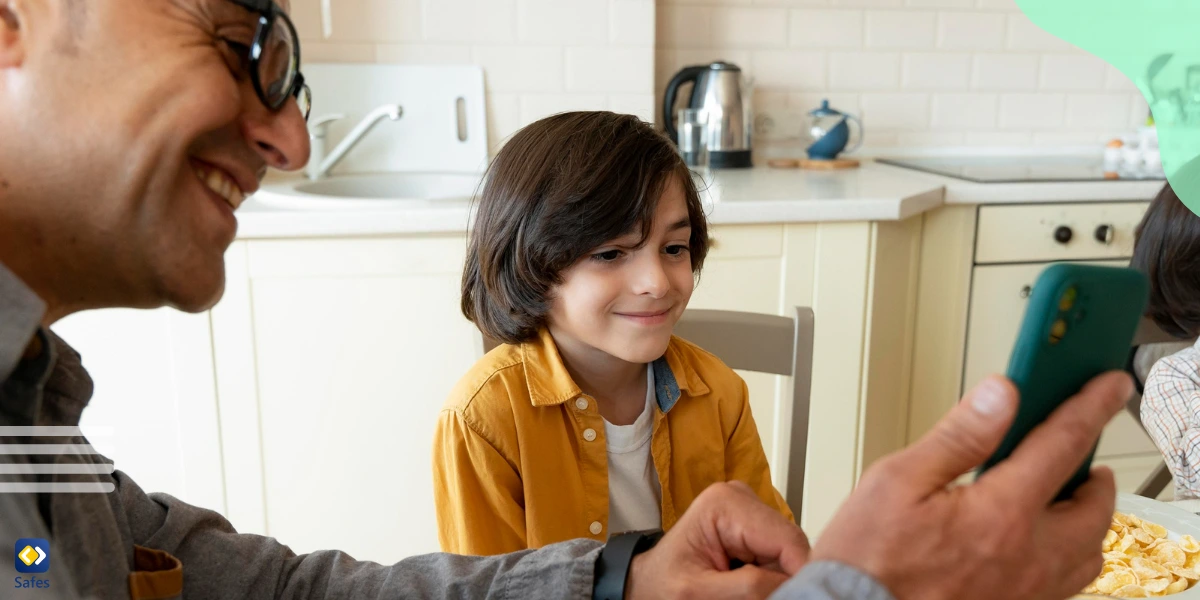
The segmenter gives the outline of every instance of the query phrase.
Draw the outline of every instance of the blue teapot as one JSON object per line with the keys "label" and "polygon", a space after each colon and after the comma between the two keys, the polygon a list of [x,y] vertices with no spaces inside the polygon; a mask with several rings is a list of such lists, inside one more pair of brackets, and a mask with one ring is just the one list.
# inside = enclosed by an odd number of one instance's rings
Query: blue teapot
{"label": "blue teapot", "polygon": [[[861,146],[863,139],[863,129],[860,121],[852,115],[844,113],[830,107],[828,100],[823,100],[820,107],[808,113],[809,121],[807,130],[812,142],[807,148],[808,157],[813,160],[834,160],[842,151],[851,152]],[[848,123],[853,123],[858,130],[857,141],[854,146],[846,150],[850,137],[851,132]]]}

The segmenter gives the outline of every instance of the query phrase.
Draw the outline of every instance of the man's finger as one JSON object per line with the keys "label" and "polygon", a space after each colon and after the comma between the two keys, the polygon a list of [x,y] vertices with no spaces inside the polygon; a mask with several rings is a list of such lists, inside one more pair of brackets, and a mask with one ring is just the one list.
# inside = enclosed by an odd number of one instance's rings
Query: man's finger
{"label": "man's finger", "polygon": [[941,489],[971,468],[980,464],[995,451],[1011,423],[1016,411],[1017,393],[1013,384],[1003,377],[991,376],[979,384],[923,437],[907,449],[893,456],[892,465],[902,465],[904,479],[913,483],[912,491],[923,497],[933,490]]}
{"label": "man's finger", "polygon": [[715,541],[721,547],[706,550],[723,552],[724,556],[750,564],[777,564],[787,575],[793,575],[807,563],[809,552],[808,540],[802,530],[756,497],[727,484],[715,484],[704,491],[693,506],[699,505],[704,498],[705,514],[696,515],[706,521],[700,524],[709,530],[702,538]]}
{"label": "man's finger", "polygon": [[1111,522],[1115,504],[1115,483],[1112,471],[1106,467],[1097,467],[1091,470],[1088,481],[1077,489],[1072,499],[1061,502],[1050,507],[1050,517],[1047,522],[1047,536],[1052,546],[1060,548],[1059,554],[1067,558],[1085,559],[1099,552],[1102,542]]}
{"label": "man's finger", "polygon": [[1132,383],[1127,373],[1114,371],[1093,378],[1076,394],[1054,411],[1046,421],[1035,428],[1017,447],[1009,458],[994,467],[985,479],[991,479],[986,484],[1018,493],[1014,496],[1032,510],[1038,510],[1050,503],[1092,450],[1105,425],[1125,404],[1132,392]]}

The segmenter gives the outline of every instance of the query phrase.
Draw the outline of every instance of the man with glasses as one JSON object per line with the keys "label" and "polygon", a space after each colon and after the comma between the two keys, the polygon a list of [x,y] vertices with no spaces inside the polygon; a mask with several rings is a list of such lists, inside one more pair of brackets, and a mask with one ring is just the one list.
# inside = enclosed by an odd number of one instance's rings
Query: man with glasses
{"label": "man with glasses", "polygon": [[1094,441],[1104,423],[1122,405],[1128,382],[1111,377],[1094,383],[983,484],[948,492],[945,485],[996,447],[1016,408],[1013,387],[997,380],[974,391],[926,440],[872,468],[810,554],[804,534],[738,483],[717,484],[702,493],[670,532],[618,534],[605,545],[583,539],[497,557],[420,556],[389,566],[357,561],[335,550],[298,556],[274,539],[237,533],[222,516],[161,494],[148,494],[100,457],[51,449],[87,443],[76,427],[93,389],[79,356],[48,327],[73,312],[104,307],[207,309],[218,301],[224,286],[223,254],[236,235],[235,210],[257,187],[267,168],[299,170],[308,159],[307,115],[310,93],[303,81],[297,35],[284,6],[270,0],[0,0],[0,455],[0,545],[14,541],[15,588],[34,587],[38,598],[397,598],[401,597],[614,598],[764,597],[776,590],[795,598],[890,598],[888,587],[899,597],[948,598],[1060,597],[1083,586],[1099,568],[1099,547],[1112,507],[1112,475],[1101,471],[1068,502],[1046,505],[1091,444],[1064,444],[1057,439]]}

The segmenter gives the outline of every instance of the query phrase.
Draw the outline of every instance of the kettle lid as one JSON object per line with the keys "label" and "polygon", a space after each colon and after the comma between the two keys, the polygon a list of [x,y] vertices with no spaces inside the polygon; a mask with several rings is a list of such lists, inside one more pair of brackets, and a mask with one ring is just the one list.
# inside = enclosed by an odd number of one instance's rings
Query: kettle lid
{"label": "kettle lid", "polygon": [[828,99],[823,99],[820,107],[809,112],[808,114],[812,116],[819,117],[843,115],[844,113],[830,107]]}
{"label": "kettle lid", "polygon": [[733,63],[719,60],[711,63],[709,66],[709,70],[720,71],[727,71],[740,72],[741,70],[739,66]]}

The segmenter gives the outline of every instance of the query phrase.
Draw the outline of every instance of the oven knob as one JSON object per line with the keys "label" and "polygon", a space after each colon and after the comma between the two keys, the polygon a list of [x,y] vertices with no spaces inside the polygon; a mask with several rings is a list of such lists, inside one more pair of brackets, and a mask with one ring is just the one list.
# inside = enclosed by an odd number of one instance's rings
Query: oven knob
{"label": "oven knob", "polygon": [[1108,224],[1102,224],[1097,227],[1094,233],[1094,236],[1097,241],[1107,245],[1111,244],[1113,240],[1115,231],[1113,226]]}
{"label": "oven knob", "polygon": [[1057,227],[1054,231],[1054,239],[1059,243],[1066,244],[1073,238],[1073,231],[1069,226],[1064,225]]}

